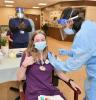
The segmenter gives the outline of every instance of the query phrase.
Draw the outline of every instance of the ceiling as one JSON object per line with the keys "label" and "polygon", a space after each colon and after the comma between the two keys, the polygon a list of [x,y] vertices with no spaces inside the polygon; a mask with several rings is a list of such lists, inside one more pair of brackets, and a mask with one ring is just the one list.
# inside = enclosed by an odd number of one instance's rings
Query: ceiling
{"label": "ceiling", "polygon": [[[48,6],[62,1],[80,1],[80,0],[10,0],[10,1],[15,1],[15,3],[13,5],[14,7],[24,7],[24,8],[32,8],[33,6],[39,6],[40,8],[46,7],[44,5],[43,6],[40,6],[38,5],[38,3],[46,3],[47,4],[46,6]],[[5,6],[4,0],[0,0],[0,7],[4,7]],[[81,1],[82,1],[82,0]]]}

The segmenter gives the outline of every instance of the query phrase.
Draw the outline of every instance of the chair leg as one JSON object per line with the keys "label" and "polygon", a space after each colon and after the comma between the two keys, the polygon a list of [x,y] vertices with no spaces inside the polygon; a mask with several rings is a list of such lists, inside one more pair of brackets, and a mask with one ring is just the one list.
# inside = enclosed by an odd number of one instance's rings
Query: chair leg
{"label": "chair leg", "polygon": [[25,100],[25,95],[23,91],[21,92],[20,93],[20,100]]}
{"label": "chair leg", "polygon": [[74,100],[78,100],[78,94],[75,90],[74,93]]}
{"label": "chair leg", "polygon": [[25,100],[25,92],[26,84],[25,84],[21,82],[19,84],[19,90],[20,96],[20,100]]}

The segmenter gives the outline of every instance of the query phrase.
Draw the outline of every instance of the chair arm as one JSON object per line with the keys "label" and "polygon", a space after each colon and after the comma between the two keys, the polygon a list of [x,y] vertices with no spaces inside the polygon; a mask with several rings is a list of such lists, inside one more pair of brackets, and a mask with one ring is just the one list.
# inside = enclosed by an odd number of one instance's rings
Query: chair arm
{"label": "chair arm", "polygon": [[81,94],[81,92],[79,88],[77,88],[77,92],[71,85],[71,84],[61,79],[59,80],[61,80],[67,84],[72,90],[78,94]]}

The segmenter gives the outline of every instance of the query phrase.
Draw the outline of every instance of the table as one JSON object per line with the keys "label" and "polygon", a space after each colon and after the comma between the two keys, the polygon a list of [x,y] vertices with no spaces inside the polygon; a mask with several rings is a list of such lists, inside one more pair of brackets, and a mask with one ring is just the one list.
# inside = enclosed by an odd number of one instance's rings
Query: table
{"label": "table", "polygon": [[[18,69],[20,65],[21,57],[19,58],[14,58],[4,57],[1,63],[0,64],[0,83],[2,83],[10,81],[16,81],[17,80],[16,75],[17,69]],[[18,53],[20,51],[24,51],[25,49],[26,48],[22,49],[23,48],[19,49],[11,49],[8,51],[15,51],[13,52]]]}

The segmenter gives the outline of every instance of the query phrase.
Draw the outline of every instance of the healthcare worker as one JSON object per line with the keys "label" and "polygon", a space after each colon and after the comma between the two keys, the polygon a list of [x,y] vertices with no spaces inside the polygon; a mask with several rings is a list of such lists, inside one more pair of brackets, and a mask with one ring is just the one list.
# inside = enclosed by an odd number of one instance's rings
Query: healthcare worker
{"label": "healthcare worker", "polygon": [[[86,65],[87,78],[85,82],[85,90],[86,96],[85,100],[96,100],[96,23],[92,21],[88,20],[84,21],[80,23],[82,24],[78,24],[81,25],[79,31],[78,29],[74,39],[72,46],[72,49],[70,51],[66,51],[65,49],[64,53],[62,49],[60,50],[59,51],[61,55],[66,53],[67,54],[71,56],[67,60],[63,61],[59,60],[54,56],[50,53],[48,55],[49,60],[52,65],[58,70],[63,70],[64,72],[68,72],[76,70],[78,70],[83,66],[81,65]],[[73,20],[72,24],[77,24],[76,21]],[[66,25],[68,26],[68,24],[72,26],[69,21]],[[67,27],[68,30],[73,29]],[[71,31],[69,31],[68,32],[70,32],[71,35]],[[66,32],[67,33],[67,30]]]}
{"label": "healthcare worker", "polygon": [[23,48],[27,47],[29,40],[29,33],[27,33],[32,31],[32,29],[31,25],[28,19],[24,18],[24,9],[22,8],[16,8],[16,18],[13,18],[9,20],[9,27],[11,31],[13,34],[13,48]]}

